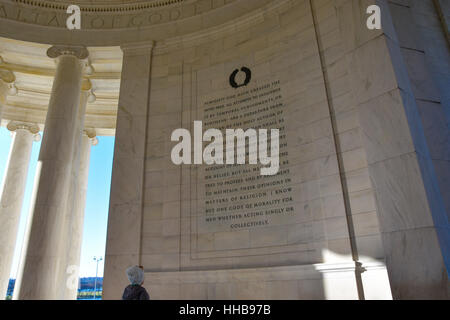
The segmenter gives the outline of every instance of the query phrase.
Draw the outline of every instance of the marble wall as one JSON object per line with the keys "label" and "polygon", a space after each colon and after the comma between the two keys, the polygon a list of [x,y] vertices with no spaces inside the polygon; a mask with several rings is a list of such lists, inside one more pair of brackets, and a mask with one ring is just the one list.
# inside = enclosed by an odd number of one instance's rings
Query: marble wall
{"label": "marble wall", "polygon": [[[448,223],[441,189],[449,189],[444,180],[438,179],[426,140],[415,93],[402,85],[412,82],[399,47],[398,26],[391,22],[392,3],[377,1],[383,8],[383,32],[365,28],[365,9],[375,1],[277,1],[221,26],[188,36],[158,41],[153,45],[137,44],[125,45],[113,172],[104,283],[104,299],[119,299],[127,281],[124,271],[131,264],[144,265],[146,272],[146,285],[153,299],[266,299],[377,299],[430,297],[445,298],[448,293],[446,270],[445,234]],[[175,166],[170,157],[174,142],[170,141],[172,131],[178,128],[192,129],[193,120],[219,119],[217,127],[234,128],[241,120],[219,118],[217,112],[207,114],[208,107],[218,108],[216,101],[233,95],[246,96],[245,91],[271,85],[279,82],[281,106],[275,126],[283,128],[281,174],[261,181],[275,181],[281,178],[289,191],[290,214],[273,214],[264,225],[234,229],[229,222],[207,222],[208,201],[230,198],[206,194],[219,188],[205,186],[210,182],[205,166]],[[229,83],[230,73],[244,66],[252,70],[252,79],[246,88],[232,89]],[[256,194],[240,188],[255,185],[247,173],[240,172],[241,182],[228,184],[231,193]],[[244,117],[263,126],[269,124],[257,118],[260,113]],[[268,187],[262,190],[272,194],[280,188]],[[234,168],[216,170],[230,174]],[[241,200],[244,205],[253,201]]]}

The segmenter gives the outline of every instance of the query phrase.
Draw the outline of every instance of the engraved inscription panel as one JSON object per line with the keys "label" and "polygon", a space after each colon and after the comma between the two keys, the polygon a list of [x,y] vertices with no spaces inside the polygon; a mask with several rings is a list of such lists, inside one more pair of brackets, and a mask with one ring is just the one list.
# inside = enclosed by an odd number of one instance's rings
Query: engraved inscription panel
{"label": "engraved inscription panel", "polygon": [[[260,169],[265,166],[259,162],[255,164],[249,164],[249,153],[258,150],[257,146],[253,149],[251,144],[246,139],[246,165],[240,165],[203,165],[198,168],[196,180],[196,199],[194,228],[198,236],[202,237],[213,233],[215,238],[222,236],[226,238],[244,232],[254,229],[260,229],[261,237],[267,228],[289,225],[295,219],[296,209],[296,204],[295,194],[299,192],[298,187],[293,185],[289,165],[289,154],[285,123],[285,106],[281,81],[277,79],[268,79],[261,82],[248,82],[249,74],[235,74],[235,83],[246,85],[232,86],[228,89],[213,93],[200,98],[196,119],[203,121],[203,131],[210,129],[218,129],[223,133],[224,141],[224,159],[226,151],[225,140],[226,129],[256,129],[268,129],[268,151],[270,155],[270,129],[279,129],[279,157],[280,167],[277,174],[265,176],[260,174]],[[245,241],[237,245],[224,245],[221,249],[254,248],[265,244],[258,245],[258,240],[254,239],[252,244]],[[209,245],[203,245],[203,241],[196,241],[197,252],[208,251],[212,249]],[[270,245],[276,246],[284,243],[274,242]],[[216,244],[213,250],[217,250]],[[235,154],[237,149],[235,145]]]}

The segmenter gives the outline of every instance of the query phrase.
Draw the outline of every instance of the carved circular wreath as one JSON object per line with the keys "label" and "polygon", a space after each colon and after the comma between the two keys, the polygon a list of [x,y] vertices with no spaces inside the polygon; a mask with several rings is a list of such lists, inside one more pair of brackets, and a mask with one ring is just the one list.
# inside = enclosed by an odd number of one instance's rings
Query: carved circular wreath
{"label": "carved circular wreath", "polygon": [[[235,88],[236,89],[240,87],[246,86],[250,83],[252,75],[251,71],[250,69],[246,67],[242,67],[241,70],[237,69],[233,71],[233,72],[230,76],[229,80],[231,87]],[[241,84],[237,84],[236,82],[236,78],[237,74],[241,71],[244,72],[246,75],[245,81]]]}

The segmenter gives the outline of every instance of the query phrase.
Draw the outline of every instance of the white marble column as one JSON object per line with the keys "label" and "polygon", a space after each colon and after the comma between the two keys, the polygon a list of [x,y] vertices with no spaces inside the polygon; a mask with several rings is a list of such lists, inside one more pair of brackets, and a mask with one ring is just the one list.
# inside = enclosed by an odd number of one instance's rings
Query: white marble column
{"label": "white marble column", "polygon": [[2,114],[4,107],[4,106],[6,102],[7,88],[6,84],[2,81],[0,79],[0,122],[2,118]]}
{"label": "white marble column", "polygon": [[12,133],[12,141],[7,166],[0,193],[0,293],[0,299],[4,298],[7,291],[16,241],[17,233],[25,190],[32,145],[32,141],[40,141],[39,126],[22,123],[10,122],[7,127]]}
{"label": "white marble column", "polygon": [[14,298],[23,299],[57,299],[58,288],[65,284],[58,283],[61,265],[61,260],[64,240],[66,236],[63,232],[64,218],[68,197],[79,109],[82,80],[83,59],[87,59],[88,53],[85,47],[70,47],[54,46],[47,51],[48,57],[57,59],[57,68],[48,110],[36,174],[35,189],[22,254],[21,264],[15,289]]}
{"label": "white marble column", "polygon": [[84,80],[82,83],[82,89],[80,99],[80,104],[77,116],[78,120],[76,128],[75,141],[74,145],[69,190],[66,207],[63,218],[63,233],[65,236],[62,245],[60,268],[58,278],[58,282],[61,284],[58,289],[57,296],[58,299],[65,299],[67,290],[72,290],[71,288],[78,286],[77,280],[78,278],[79,266],[69,263],[70,249],[72,234],[73,211],[76,199],[76,194],[78,187],[78,178],[80,162],[80,157],[81,141],[83,133],[84,123],[88,99],[92,85],[89,80]]}
{"label": "white marble column", "polygon": [[[84,221],[86,200],[88,181],[90,159],[91,147],[97,145],[98,141],[94,130],[84,130],[81,138],[81,142],[79,150],[78,165],[78,173],[76,176],[75,184],[76,188],[73,194],[73,205],[68,208],[70,213],[71,213],[69,229],[69,236],[66,243],[67,249],[67,254],[65,266],[67,270],[73,271],[78,269],[80,265],[80,260]],[[76,300],[77,294],[77,287],[66,284],[63,299],[68,300]],[[70,281],[68,273],[66,271],[65,281]]]}

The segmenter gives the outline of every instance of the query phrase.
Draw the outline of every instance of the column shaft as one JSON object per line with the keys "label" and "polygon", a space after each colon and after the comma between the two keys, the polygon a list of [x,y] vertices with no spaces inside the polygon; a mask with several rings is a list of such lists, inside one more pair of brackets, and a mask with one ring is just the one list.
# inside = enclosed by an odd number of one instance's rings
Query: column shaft
{"label": "column shaft", "polygon": [[77,237],[78,233],[78,230],[74,224],[76,214],[75,207],[78,201],[77,196],[80,186],[79,181],[80,167],[80,163],[84,122],[87,103],[89,92],[82,90],[80,101],[80,106],[78,114],[78,122],[76,130],[76,134],[73,157],[69,191],[67,204],[64,219],[64,229],[63,233],[66,235],[63,243],[64,249],[61,251],[63,255],[62,258],[59,279],[60,284],[66,284],[59,286],[58,299],[72,300],[76,298],[78,283],[79,261],[75,262],[73,256],[74,254],[71,249],[73,239]]}
{"label": "column shaft", "polygon": [[[61,250],[65,249],[61,245],[64,240],[63,227],[69,189],[74,147],[77,127],[82,77],[82,67],[81,60],[69,51],[62,51],[58,58],[58,63],[48,110],[35,181],[36,194],[33,200],[23,254],[15,296],[19,299],[57,299],[58,287],[65,284],[58,283],[61,265]],[[52,47],[49,51],[50,57],[56,57],[54,52]]]}
{"label": "column shaft", "polygon": [[[69,229],[69,237],[66,243],[67,252],[66,263],[66,270],[79,270],[81,250],[85,212],[86,200],[88,181],[91,145],[96,142],[96,138],[93,139],[84,134],[81,136],[81,143],[79,151],[78,164],[78,172],[75,183],[76,187],[73,199],[73,206],[69,208],[71,213]],[[65,286],[64,299],[69,300],[75,300],[77,296],[77,287],[69,285]],[[66,283],[68,279],[68,275],[66,272]]]}
{"label": "column shaft", "polygon": [[59,299],[71,299],[67,297],[68,291],[72,293],[74,287],[78,287],[79,264],[75,265],[69,262],[70,250],[70,244],[72,240],[72,228],[74,208],[78,186],[78,178],[80,163],[80,155],[81,141],[83,132],[85,115],[87,103],[88,92],[82,90],[80,98],[80,106],[78,114],[78,121],[76,129],[76,133],[70,180],[68,199],[64,219],[64,230],[63,232],[66,236],[63,243],[64,250],[61,250],[62,256],[59,280],[60,283],[58,295]]}
{"label": "column shaft", "polygon": [[16,129],[12,134],[13,136],[6,172],[0,193],[0,288],[0,299],[5,297],[8,286],[16,240],[25,189],[33,139],[35,134],[24,128]]}

